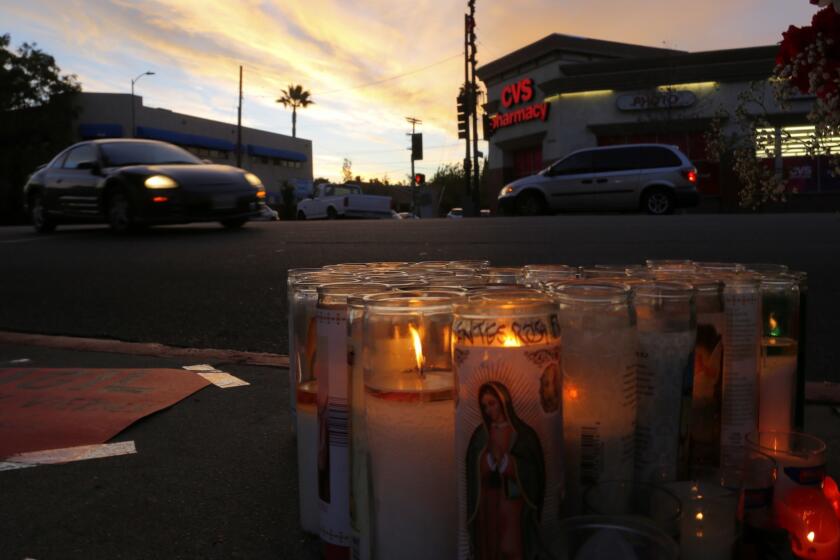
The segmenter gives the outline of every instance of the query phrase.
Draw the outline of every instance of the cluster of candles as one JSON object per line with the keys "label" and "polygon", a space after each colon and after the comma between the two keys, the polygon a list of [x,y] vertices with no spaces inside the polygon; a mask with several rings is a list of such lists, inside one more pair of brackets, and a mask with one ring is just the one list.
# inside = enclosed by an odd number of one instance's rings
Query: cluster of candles
{"label": "cluster of candles", "polygon": [[550,549],[554,558],[731,558],[739,545],[741,529],[786,530],[795,556],[819,559],[840,557],[840,490],[825,474],[825,447],[818,439],[801,433],[804,395],[803,325],[807,299],[806,275],[781,265],[650,260],[645,265],[578,267],[550,264],[512,268],[492,267],[488,261],[452,261],[351,263],[288,271],[291,410],[298,451],[300,519],[303,530],[321,536],[324,558],[532,558]]}

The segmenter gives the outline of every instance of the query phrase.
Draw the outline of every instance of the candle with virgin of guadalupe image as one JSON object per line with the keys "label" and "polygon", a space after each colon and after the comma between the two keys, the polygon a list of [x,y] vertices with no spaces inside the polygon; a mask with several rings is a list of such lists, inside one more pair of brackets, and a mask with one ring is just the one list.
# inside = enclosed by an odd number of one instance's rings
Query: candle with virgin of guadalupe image
{"label": "candle with virgin of guadalupe image", "polygon": [[560,342],[555,307],[551,300],[539,295],[489,292],[455,307],[453,328],[455,376],[458,382],[455,430],[456,456],[458,479],[458,557],[462,559],[508,557],[533,558],[559,526],[560,501],[563,493],[562,432],[562,380],[560,372]]}

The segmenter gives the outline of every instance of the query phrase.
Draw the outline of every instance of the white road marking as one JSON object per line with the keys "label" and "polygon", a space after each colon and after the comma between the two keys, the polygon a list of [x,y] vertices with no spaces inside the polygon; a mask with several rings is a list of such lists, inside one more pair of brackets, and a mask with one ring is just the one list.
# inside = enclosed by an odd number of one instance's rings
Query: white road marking
{"label": "white road marking", "polygon": [[0,463],[0,471],[34,467],[49,464],[60,464],[70,462],[124,455],[137,453],[134,441],[125,441],[112,443],[88,445],[17,454],[10,457]]}

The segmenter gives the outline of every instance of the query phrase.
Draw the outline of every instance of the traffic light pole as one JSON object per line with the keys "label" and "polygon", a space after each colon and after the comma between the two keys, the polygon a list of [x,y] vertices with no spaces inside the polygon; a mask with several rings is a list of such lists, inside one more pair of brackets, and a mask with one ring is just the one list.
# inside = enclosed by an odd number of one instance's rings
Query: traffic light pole
{"label": "traffic light pole", "polygon": [[476,68],[477,62],[476,57],[477,51],[475,29],[476,25],[475,18],[475,0],[469,0],[471,24],[471,31],[469,34],[469,41],[471,49],[470,61],[471,71],[471,79],[470,86],[471,90],[470,107],[472,114],[472,131],[473,179],[472,200],[473,208],[476,216],[480,216],[481,203],[480,198],[480,181],[478,141],[478,128],[477,124],[478,106],[478,88],[476,78]]}
{"label": "traffic light pole", "polygon": [[415,170],[415,161],[414,140],[416,131],[415,128],[417,124],[422,124],[422,120],[412,117],[406,117],[406,119],[412,126],[412,132],[409,134],[412,141],[412,146],[410,149],[411,157],[410,155],[411,163],[411,191],[412,195],[411,199],[412,203],[412,213],[417,214],[416,210],[417,206],[417,184]]}
{"label": "traffic light pole", "polygon": [[[469,113],[467,112],[466,116],[466,129],[465,158],[463,164],[465,179],[465,192],[470,204],[464,204],[464,214],[468,216],[473,214],[471,206],[474,199],[471,176],[472,172],[472,163],[470,138],[471,132],[469,122]],[[472,18],[469,14],[465,14],[464,37],[464,54],[465,56],[463,93],[465,102],[465,107],[468,111],[472,105],[471,101],[470,84],[470,57],[469,40],[472,27]]]}

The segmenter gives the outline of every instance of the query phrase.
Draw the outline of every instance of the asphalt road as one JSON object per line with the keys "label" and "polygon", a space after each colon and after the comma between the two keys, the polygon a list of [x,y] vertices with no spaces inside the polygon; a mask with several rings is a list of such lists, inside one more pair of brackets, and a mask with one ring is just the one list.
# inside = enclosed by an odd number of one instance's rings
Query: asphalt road
{"label": "asphalt road", "polygon": [[687,258],[710,261],[777,262],[809,272],[808,377],[840,381],[840,345],[840,282],[840,215],[828,214],[711,215],[685,214],[662,217],[639,215],[566,215],[536,218],[492,218],[453,220],[272,222],[253,222],[240,231],[227,231],[214,223],[153,228],[144,234],[118,238],[101,226],[60,227],[53,235],[37,235],[27,227],[0,227],[0,330],[110,338],[191,347],[206,347],[287,353],[286,272],[288,268],[321,266],[330,263],[387,260],[490,259],[495,266],[550,262],[584,265],[599,263],[641,263],[646,258]]}

